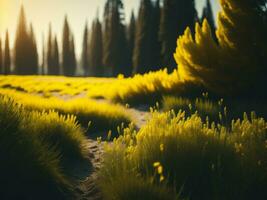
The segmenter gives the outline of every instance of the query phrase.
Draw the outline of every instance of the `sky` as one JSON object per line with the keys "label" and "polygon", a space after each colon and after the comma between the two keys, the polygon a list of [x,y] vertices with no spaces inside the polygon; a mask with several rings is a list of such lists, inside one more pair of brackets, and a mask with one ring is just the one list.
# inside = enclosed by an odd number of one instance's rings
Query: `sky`
{"label": "sky", "polygon": [[[103,14],[103,8],[106,0],[0,0],[0,37],[3,38],[6,30],[8,29],[10,35],[11,47],[13,46],[19,11],[21,5],[23,4],[26,12],[27,21],[32,23],[33,25],[38,44],[38,49],[41,50],[43,34],[46,39],[49,24],[51,21],[53,32],[57,35],[59,40],[59,44],[61,44],[61,38],[63,26],[63,20],[66,13],[68,16],[69,22],[75,37],[75,42],[78,58],[80,57],[82,45],[82,37],[85,23],[88,22],[89,28],[92,21],[96,16],[98,11],[100,18]],[[131,11],[134,9],[136,13],[139,6],[140,0],[124,0],[126,18],[126,22],[128,22],[130,17]],[[196,8],[201,15],[203,6],[206,0],[196,0]],[[218,0],[211,0],[215,14],[215,16],[219,9],[219,5]]]}

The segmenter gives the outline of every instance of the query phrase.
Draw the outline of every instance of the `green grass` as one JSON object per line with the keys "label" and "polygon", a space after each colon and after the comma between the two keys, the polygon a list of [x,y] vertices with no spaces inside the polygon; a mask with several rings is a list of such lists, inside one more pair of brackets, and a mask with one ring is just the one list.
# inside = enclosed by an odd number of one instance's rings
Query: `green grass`
{"label": "green grass", "polygon": [[47,113],[27,112],[23,107],[6,97],[1,96],[0,99],[0,158],[1,162],[0,169],[1,184],[0,186],[1,190],[0,199],[64,199],[73,198],[74,194],[72,188],[71,179],[65,174],[62,160],[66,159],[77,160],[76,156],[84,157],[84,150],[81,144],[85,143],[83,134],[73,117],[64,117],[53,112]]}
{"label": "green grass", "polygon": [[[201,118],[197,114],[187,117],[181,112],[177,114],[173,112],[162,113],[154,112],[152,118],[138,133],[130,128],[125,129],[124,135],[115,140],[113,145],[107,145],[102,168],[99,173],[101,178],[100,182],[100,186],[104,194],[116,195],[118,190],[122,198],[130,194],[139,194],[140,188],[135,188],[131,185],[132,180],[137,179],[141,185],[145,185],[143,189],[147,187],[145,180],[149,180],[156,187],[160,184],[164,188],[173,192],[179,193],[180,198],[197,199],[267,199],[267,193],[265,189],[267,186],[267,143],[266,132],[267,124],[263,118],[257,118],[253,113],[249,119],[246,114],[242,120],[233,120],[230,128],[219,123],[203,122]],[[124,188],[117,184],[122,177],[129,177],[123,182]],[[146,199],[145,195],[141,195],[138,199]]]}

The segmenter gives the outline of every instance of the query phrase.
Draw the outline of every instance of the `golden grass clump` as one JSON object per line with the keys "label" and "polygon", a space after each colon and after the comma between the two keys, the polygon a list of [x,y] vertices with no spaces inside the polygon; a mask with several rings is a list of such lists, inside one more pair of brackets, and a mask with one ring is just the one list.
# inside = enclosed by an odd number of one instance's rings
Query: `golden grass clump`
{"label": "golden grass clump", "polygon": [[128,114],[122,106],[118,105],[103,103],[99,103],[95,101],[91,100],[87,98],[75,98],[67,100],[62,100],[53,96],[46,98],[40,96],[19,92],[13,90],[7,89],[1,89],[0,94],[7,96],[13,99],[17,102],[23,105],[25,109],[30,110],[45,111],[54,110],[62,114],[67,114],[75,115],[80,123],[85,127],[87,127],[89,122],[93,122],[89,130],[93,131],[114,130],[123,123],[127,125],[133,120],[130,114]]}
{"label": "golden grass clump", "polygon": [[1,190],[0,199],[65,199],[74,197],[73,186],[71,182],[72,178],[67,174],[66,167],[62,161],[70,161],[74,162],[79,159],[83,159],[85,154],[85,150],[83,145],[86,141],[82,131],[73,116],[65,117],[53,112],[45,113],[31,112],[25,109],[13,101],[6,97],[0,96],[0,147],[1,145],[0,158],[1,164],[0,168],[1,184],[0,183]]}
{"label": "golden grass clump", "polygon": [[[267,124],[264,119],[257,118],[253,113],[249,119],[246,114],[242,120],[233,120],[230,127],[214,122],[203,122],[201,118],[197,114],[193,114],[189,117],[185,117],[185,113],[181,111],[177,114],[171,111],[166,113],[153,112],[151,120],[137,132],[130,127],[124,130],[124,135],[115,140],[113,145],[107,145],[102,168],[100,171],[100,185],[104,194],[116,195],[117,190],[121,194],[127,195],[129,190],[134,194],[134,188],[127,188],[129,179],[129,186],[132,179],[138,179],[140,184],[144,183],[147,179],[156,187],[160,185],[167,190],[169,195],[173,194],[172,198],[175,199],[175,191],[181,198],[198,199],[251,199],[255,198],[260,199],[266,199],[267,195],[265,188],[267,183],[267,159],[266,136]],[[118,189],[120,179],[124,176],[128,178],[124,181],[123,188]]]}

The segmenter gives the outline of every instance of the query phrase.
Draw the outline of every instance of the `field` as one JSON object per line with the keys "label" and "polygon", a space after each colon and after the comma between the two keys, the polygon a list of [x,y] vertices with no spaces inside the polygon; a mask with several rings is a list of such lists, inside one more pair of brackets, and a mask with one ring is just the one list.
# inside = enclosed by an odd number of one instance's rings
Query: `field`
{"label": "field", "polygon": [[[131,78],[75,78],[40,76],[0,76],[1,114],[1,144],[4,148],[0,157],[6,161],[1,167],[2,176],[7,184],[0,187],[4,188],[3,198],[40,198],[39,193],[45,193],[44,198],[65,198],[93,196],[106,199],[214,199],[218,197],[222,199],[266,199],[267,168],[266,111],[266,105],[259,101],[248,103],[239,99],[222,99],[215,95],[209,95],[200,85],[182,82],[176,72],[168,74],[165,70]],[[258,118],[254,111],[261,113]],[[10,181],[16,178],[17,182]],[[36,180],[39,184],[34,186]]]}
{"label": "field", "polygon": [[[0,200],[45,200],[49,199],[64,200],[267,200],[267,94],[266,90],[267,60],[267,0],[136,0],[131,2],[124,0],[81,1],[45,1],[37,0],[33,3],[21,0],[0,0],[0,178]],[[14,18],[18,13],[16,33]],[[58,24],[60,16],[64,17],[63,24]],[[81,17],[85,17],[84,29],[82,26]],[[28,11],[33,18],[27,19]],[[33,25],[39,25],[36,30]]]}

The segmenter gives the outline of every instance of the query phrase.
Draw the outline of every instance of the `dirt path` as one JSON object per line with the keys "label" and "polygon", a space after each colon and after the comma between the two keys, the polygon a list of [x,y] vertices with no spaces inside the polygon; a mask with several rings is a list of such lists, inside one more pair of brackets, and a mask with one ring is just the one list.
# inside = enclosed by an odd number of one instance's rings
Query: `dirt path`
{"label": "dirt path", "polygon": [[[97,141],[96,138],[99,137],[105,138],[106,137],[106,133],[100,133],[96,134],[90,134],[87,144],[87,148],[89,153],[88,158],[90,161],[92,165],[90,170],[88,174],[80,181],[76,188],[76,191],[78,195],[78,199],[85,200],[100,200],[102,199],[101,194],[98,189],[96,184],[97,180],[97,171],[100,167],[101,165],[101,161],[104,150],[104,144]],[[133,108],[125,108],[133,117],[135,120],[135,124],[138,130],[143,126],[148,118],[149,118],[150,114],[148,111],[149,110],[147,106],[139,106],[141,107]],[[83,175],[83,172],[79,172],[77,173],[82,173]]]}
{"label": "dirt path", "polygon": [[[76,184],[75,189],[77,199],[82,200],[102,200],[101,194],[97,187],[97,171],[100,169],[102,156],[104,152],[104,144],[98,142],[96,138],[99,137],[106,138],[107,133],[90,133],[87,142],[86,147],[88,151],[87,163],[80,163],[75,166],[73,170],[74,177],[80,181]],[[134,108],[125,108],[127,113],[129,113],[133,117],[135,125],[138,130],[144,125],[149,117],[150,117],[149,106],[139,106]],[[78,95],[74,96],[68,95],[61,95],[55,92],[55,93],[51,94],[56,97],[65,101],[78,98],[82,98],[86,97],[86,93],[82,93]],[[103,99],[94,100],[99,103],[103,103],[112,104],[110,101]]]}
{"label": "dirt path", "polygon": [[100,200],[102,199],[101,194],[98,189],[96,184],[97,180],[97,170],[100,168],[101,160],[103,152],[103,144],[100,143],[95,140],[91,139],[88,139],[87,147],[89,153],[88,158],[92,164],[91,169],[88,175],[89,176],[84,177],[84,179],[80,181],[76,188],[78,199],[85,200]]}

